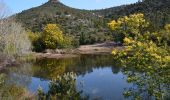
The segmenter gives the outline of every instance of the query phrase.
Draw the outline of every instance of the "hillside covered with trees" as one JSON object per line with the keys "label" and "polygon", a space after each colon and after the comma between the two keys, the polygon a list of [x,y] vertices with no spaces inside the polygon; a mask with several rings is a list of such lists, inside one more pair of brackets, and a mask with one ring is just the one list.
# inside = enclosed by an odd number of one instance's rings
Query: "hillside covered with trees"
{"label": "hillside covered with trees", "polygon": [[82,36],[84,36],[85,40],[81,41],[80,45],[81,44],[91,44],[97,42],[102,42],[107,40],[111,40],[114,38],[110,36],[113,35],[110,31],[107,26],[107,23],[113,19],[118,19],[118,18],[123,16],[128,15],[135,13],[144,13],[146,17],[147,20],[152,23],[152,25],[151,23],[153,29],[159,29],[163,27],[168,23],[170,22],[170,11],[169,13],[170,0],[146,0],[140,1],[134,4],[121,6],[98,10],[82,10],[69,7],[63,4],[59,1],[53,0],[51,0],[46,3],[38,7],[32,8],[28,10],[26,10],[16,15],[16,17],[17,21],[22,22],[24,26],[34,32],[41,32],[46,24],[52,23],[55,24],[59,24],[64,34],[72,35],[78,39]]}
{"label": "hillside covered with trees", "polygon": [[[115,19],[115,20],[121,17],[136,13],[142,13],[144,14],[146,19],[150,24],[149,29],[147,30],[154,31],[158,31],[163,28],[166,24],[170,23],[170,14],[169,10],[170,2],[169,0],[145,0],[139,1],[133,4],[127,5],[98,10],[87,10],[72,8],[61,3],[60,1],[56,0],[49,0],[49,1],[42,5],[38,7],[33,8],[23,11],[20,13],[15,15],[17,21],[22,23],[25,28],[29,31],[33,32],[32,36],[37,36],[41,37],[33,41],[34,43],[33,44],[36,51],[41,51],[47,48],[44,43],[42,37],[44,33],[44,28],[49,24],[57,24],[58,28],[60,28],[62,32],[66,37],[70,37],[70,43],[74,47],[81,45],[99,43],[110,41],[112,41],[121,42],[120,38],[121,38],[118,34],[110,30],[108,26],[108,24],[111,20]],[[65,47],[69,47],[71,46],[67,46]]]}
{"label": "hillside covered with trees", "polygon": [[103,42],[107,40],[112,40],[112,36],[107,27],[107,23],[108,21],[104,19],[105,18],[99,15],[98,15],[92,11],[82,10],[71,8],[59,2],[52,2],[50,1],[38,7],[33,8],[22,12],[22,13],[17,14],[16,17],[19,22],[23,23],[24,27],[34,32],[42,32],[43,28],[47,25],[45,24],[59,24],[61,29],[63,32],[63,33],[68,35],[73,36],[79,41],[79,37],[80,39],[81,37],[80,44],[92,44],[98,42]]}

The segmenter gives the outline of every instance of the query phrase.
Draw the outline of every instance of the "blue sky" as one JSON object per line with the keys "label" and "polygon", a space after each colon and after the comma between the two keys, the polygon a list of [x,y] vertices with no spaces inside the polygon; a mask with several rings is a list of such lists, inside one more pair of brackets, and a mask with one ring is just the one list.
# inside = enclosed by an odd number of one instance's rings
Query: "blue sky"
{"label": "blue sky", "polygon": [[[115,6],[119,6],[120,5],[134,3],[138,1],[139,0],[59,0],[63,3],[68,6],[75,7],[73,8],[88,9],[98,9],[107,8]],[[27,9],[41,5],[49,0],[3,0],[13,13],[17,13]]]}

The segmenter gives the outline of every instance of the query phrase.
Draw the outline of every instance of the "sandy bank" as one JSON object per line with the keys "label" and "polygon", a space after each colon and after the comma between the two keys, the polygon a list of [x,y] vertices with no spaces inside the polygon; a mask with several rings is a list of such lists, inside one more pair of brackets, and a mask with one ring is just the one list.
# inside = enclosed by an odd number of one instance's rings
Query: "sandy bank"
{"label": "sandy bank", "polygon": [[113,48],[122,49],[122,48],[123,47],[119,46],[113,42],[106,42],[108,43],[103,43],[91,45],[83,45],[78,48],[74,49],[62,49],[50,50],[46,50],[45,53],[35,53],[35,56],[38,58],[56,58],[54,59],[67,58],[76,57],[81,54],[111,54],[111,53],[113,49]]}

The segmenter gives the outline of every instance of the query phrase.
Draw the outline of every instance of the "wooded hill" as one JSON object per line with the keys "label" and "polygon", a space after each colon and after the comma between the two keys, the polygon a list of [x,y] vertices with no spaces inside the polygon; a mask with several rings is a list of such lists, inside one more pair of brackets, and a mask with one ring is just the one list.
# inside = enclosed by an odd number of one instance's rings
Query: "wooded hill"
{"label": "wooded hill", "polygon": [[50,23],[59,24],[64,34],[71,35],[75,37],[78,39],[82,36],[86,38],[86,41],[85,41],[80,44],[91,44],[97,42],[103,42],[107,40],[113,40],[112,32],[108,29],[107,23],[111,20],[119,18],[119,17],[131,14],[140,12],[145,14],[147,20],[153,24],[151,24],[153,29],[154,30],[158,29],[164,26],[165,24],[170,23],[170,0],[143,0],[141,3],[140,1],[134,4],[119,6],[106,9],[96,10],[82,10],[69,7],[56,0],[51,0],[46,3],[38,7],[32,8],[28,10],[26,10],[18,14],[16,14],[16,20],[22,23],[24,27],[34,32],[41,32],[43,28],[45,25]]}

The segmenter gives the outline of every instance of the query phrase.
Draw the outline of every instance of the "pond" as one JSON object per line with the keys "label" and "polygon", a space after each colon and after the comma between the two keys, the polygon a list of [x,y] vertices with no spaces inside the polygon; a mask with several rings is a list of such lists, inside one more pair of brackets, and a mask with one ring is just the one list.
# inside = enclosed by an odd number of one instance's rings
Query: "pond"
{"label": "pond", "polygon": [[[133,82],[128,81],[128,77],[127,71],[126,71],[120,67],[118,67],[114,65],[114,61],[111,55],[80,55],[80,56],[72,58],[56,59],[38,59],[35,61],[30,62],[22,64],[21,66],[8,68],[8,69],[2,72],[6,74],[5,81],[5,85],[6,87],[11,86],[16,86],[25,88],[31,92],[36,93],[38,88],[41,87],[46,94],[49,90],[49,84],[50,80],[54,79],[59,75],[61,75],[68,72],[72,72],[76,73],[77,77],[76,78],[76,83],[75,85],[76,91],[82,91],[81,97],[82,96],[88,96],[88,100],[115,100],[132,99],[132,97],[128,98],[126,98],[126,94],[127,96],[129,92],[125,93],[126,90],[132,89],[136,91],[137,85],[132,81]],[[145,99],[155,99],[154,96],[148,97],[149,93],[145,91],[143,94],[145,94]],[[164,87],[165,90],[168,87]],[[139,72],[138,72],[136,73],[143,74]]]}

